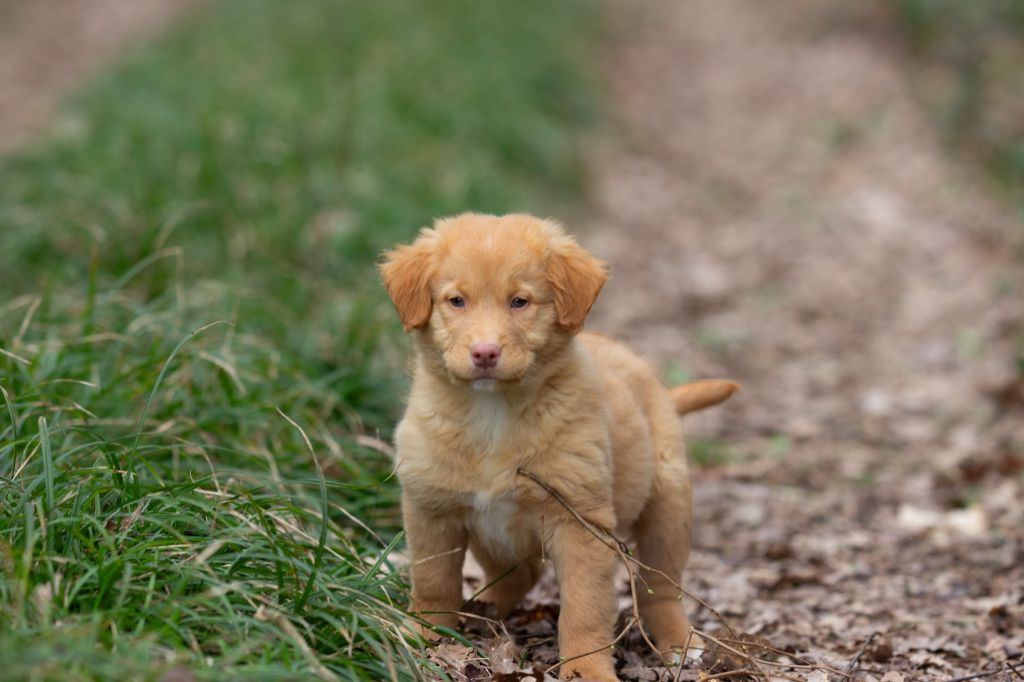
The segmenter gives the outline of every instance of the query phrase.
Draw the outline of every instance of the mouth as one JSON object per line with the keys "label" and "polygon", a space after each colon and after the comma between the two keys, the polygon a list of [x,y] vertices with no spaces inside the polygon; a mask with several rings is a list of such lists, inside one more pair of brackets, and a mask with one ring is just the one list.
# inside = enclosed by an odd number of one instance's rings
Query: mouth
{"label": "mouth", "polygon": [[449,369],[447,373],[450,380],[465,386],[469,386],[478,391],[490,391],[505,381],[505,377],[499,377],[498,372],[493,368],[475,368],[469,372]]}
{"label": "mouth", "polygon": [[467,386],[471,386],[476,390],[489,390],[519,383],[522,379],[522,375],[516,372],[510,372],[494,367],[486,368],[459,369],[451,368],[446,368],[448,377],[451,381]]}
{"label": "mouth", "polygon": [[494,391],[499,381],[495,368],[477,368],[473,373],[470,380],[475,391],[484,392],[489,392]]}
{"label": "mouth", "polygon": [[477,378],[472,381],[474,391],[481,392],[491,392],[495,390],[497,383],[497,379],[493,378]]}

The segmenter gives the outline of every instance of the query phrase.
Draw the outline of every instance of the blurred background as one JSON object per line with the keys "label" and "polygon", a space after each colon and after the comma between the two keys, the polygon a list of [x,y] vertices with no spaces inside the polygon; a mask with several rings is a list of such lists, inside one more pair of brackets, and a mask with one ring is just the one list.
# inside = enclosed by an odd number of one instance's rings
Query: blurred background
{"label": "blurred background", "polygon": [[[472,679],[498,670],[486,655],[493,633],[471,634],[452,649],[421,651],[399,637],[406,576],[390,557],[401,544],[389,441],[406,383],[405,340],[373,269],[377,254],[439,216],[467,210],[534,213],[563,222],[614,271],[587,326],[622,338],[650,358],[667,382],[727,376],[745,387],[729,404],[688,420],[697,499],[696,539],[686,583],[793,678],[946,679],[981,672],[1013,680],[1024,643],[1024,1],[924,0],[761,3],[750,0],[518,3],[222,0],[0,0],[0,626],[0,661],[15,679],[294,679]],[[509,629],[525,650],[515,670],[554,663],[554,594],[539,589]],[[717,652],[673,678],[632,634],[617,651],[623,680],[694,679],[744,665]],[[696,626],[715,632],[722,619],[690,602]]]}

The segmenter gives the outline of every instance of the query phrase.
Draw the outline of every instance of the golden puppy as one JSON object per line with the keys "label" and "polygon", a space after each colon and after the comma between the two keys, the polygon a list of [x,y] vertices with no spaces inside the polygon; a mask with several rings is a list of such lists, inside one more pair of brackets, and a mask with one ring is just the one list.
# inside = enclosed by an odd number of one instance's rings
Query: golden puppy
{"label": "golden puppy", "polygon": [[[678,580],[688,558],[692,512],[691,486],[679,414],[724,400],[736,387],[730,382],[699,382],[667,391],[644,361],[610,338],[579,331],[607,276],[605,265],[582,248],[555,223],[525,215],[463,214],[422,230],[415,242],[386,253],[379,271],[406,330],[412,332],[415,359],[410,401],[396,434],[398,466],[412,573],[412,609],[433,624],[454,626],[462,602],[462,567],[467,546],[483,567],[490,585],[480,599],[493,602],[504,617],[540,576],[542,556],[553,561],[560,588],[559,643],[563,677],[616,680],[610,648],[617,613],[614,580],[618,558],[541,486],[516,472],[526,470],[558,491],[585,519],[635,541],[640,560]],[[661,575],[644,572],[639,605],[642,621],[664,653],[687,644],[690,625],[675,588]]]}

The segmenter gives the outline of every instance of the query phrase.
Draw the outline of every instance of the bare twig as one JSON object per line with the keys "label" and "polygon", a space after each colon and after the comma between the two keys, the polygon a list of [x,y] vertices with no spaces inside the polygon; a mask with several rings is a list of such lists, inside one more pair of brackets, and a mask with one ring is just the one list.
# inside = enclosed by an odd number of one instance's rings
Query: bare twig
{"label": "bare twig", "polygon": [[880,632],[875,631],[870,634],[846,668],[846,673],[851,676],[858,669],[860,660],[863,655],[874,639]]}
{"label": "bare twig", "polygon": [[428,615],[451,614],[460,616],[466,618],[480,620],[485,622],[492,626],[497,625],[502,626],[501,621],[497,620],[478,614],[457,610],[430,610],[428,611],[419,611],[418,613],[422,615]]}
{"label": "bare twig", "polygon": [[751,671],[747,668],[740,668],[732,670],[717,673],[709,674],[700,678],[702,681],[729,678],[731,677],[746,676],[750,675]]}
{"label": "bare twig", "polygon": [[[741,676],[749,676],[753,672],[748,668],[740,668],[718,673],[707,674],[699,678],[703,682],[709,680],[721,679],[725,678]],[[774,675],[774,679],[785,679],[794,682],[803,682],[799,679],[782,673]]]}
{"label": "bare twig", "polygon": [[684,647],[680,655],[676,673],[674,677],[674,682],[680,682],[681,676],[686,663],[686,659],[694,634],[694,629],[691,627]]}
{"label": "bare twig", "polygon": [[946,680],[946,682],[967,682],[971,680],[979,679],[991,676],[1007,670],[1017,673],[1018,669],[1024,666],[1024,661],[1018,663],[1012,664],[1008,662],[1004,662],[1004,666],[1000,666],[995,668]]}
{"label": "bare twig", "polygon": [[[630,564],[630,557],[627,545],[616,537],[608,530],[586,518],[571,506],[561,493],[533,474],[523,469],[519,469],[518,473],[532,480],[546,491],[568,511],[572,514],[577,521],[597,538],[606,546],[617,554],[628,571],[634,620],[639,629],[644,640],[653,651],[660,656],[662,652],[654,645],[641,622],[638,609],[638,599],[636,591],[636,571]],[[633,561],[643,567],[647,567],[634,559]]]}
{"label": "bare twig", "polygon": [[430,561],[436,560],[444,557],[453,555],[464,551],[464,547],[456,547],[456,548],[421,558],[413,562],[413,565],[418,565]]}
{"label": "bare twig", "polygon": [[[759,643],[740,640],[726,640],[720,639],[702,630],[694,629],[695,633],[731,653],[767,666],[783,668],[810,670],[820,670],[848,678],[853,676],[831,667],[823,665],[804,659],[804,663],[782,663],[752,656],[746,650],[748,646],[764,650],[775,650],[771,647],[765,647]],[[731,642],[737,645],[741,648],[737,649],[726,643]],[[788,656],[787,652],[780,652]]]}
{"label": "bare twig", "polygon": [[608,644],[596,649],[561,660],[545,669],[542,674],[546,676],[550,672],[557,670],[562,666],[572,661],[577,660],[590,655],[601,652],[612,647],[624,638],[637,621],[635,619],[630,621],[614,639]]}
{"label": "bare twig", "polygon": [[763,663],[771,665],[783,665],[795,669],[816,669],[831,673],[848,678],[853,676],[837,669],[776,647],[761,643],[738,640],[733,640],[729,638],[721,638],[721,641],[734,644],[740,644],[751,647],[755,647],[763,651],[770,652],[788,657],[798,662],[794,664],[781,664],[764,659],[759,659]]}
{"label": "bare twig", "polygon": [[628,564],[628,556],[621,546],[615,546],[616,551],[627,570],[629,577],[629,582],[634,619],[643,639],[650,649],[659,656],[663,656],[663,652],[659,650],[650,638],[640,618],[636,588],[636,569]]}
{"label": "bare twig", "polygon": [[[636,593],[634,571],[630,563],[650,572],[665,578],[674,588],[693,599],[703,606],[719,620],[733,638],[739,639],[737,633],[718,611],[709,604],[681,586],[677,580],[658,569],[650,566],[630,554],[628,545],[609,530],[591,521],[578,512],[561,493],[531,472],[521,468],[516,473],[529,479],[542,488],[561,505],[587,530],[606,546],[616,552],[626,567],[631,577],[630,584],[634,614],[645,640],[654,651],[661,655],[660,650],[651,642],[639,621],[638,604]],[[747,654],[741,653],[758,675],[767,682],[768,676],[755,659]]]}

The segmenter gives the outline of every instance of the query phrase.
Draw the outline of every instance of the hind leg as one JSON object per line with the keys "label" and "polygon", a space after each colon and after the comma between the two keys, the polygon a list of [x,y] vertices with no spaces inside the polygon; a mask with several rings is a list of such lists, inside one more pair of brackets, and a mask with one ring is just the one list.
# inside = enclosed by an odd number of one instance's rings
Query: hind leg
{"label": "hind leg", "polygon": [[673,649],[682,650],[687,644],[694,645],[697,639],[690,641],[690,623],[681,601],[679,591],[670,580],[680,583],[689,554],[692,526],[692,490],[689,473],[684,454],[677,457],[659,461],[650,498],[635,527],[639,560],[666,575],[641,569],[638,591],[640,618],[661,651],[667,653]]}
{"label": "hind leg", "polygon": [[495,604],[500,618],[504,619],[511,612],[538,580],[542,570],[541,563],[538,557],[532,556],[518,560],[497,558],[477,543],[471,543],[470,548],[473,555],[484,570],[485,576],[484,581],[485,589],[477,596],[478,600]]}

